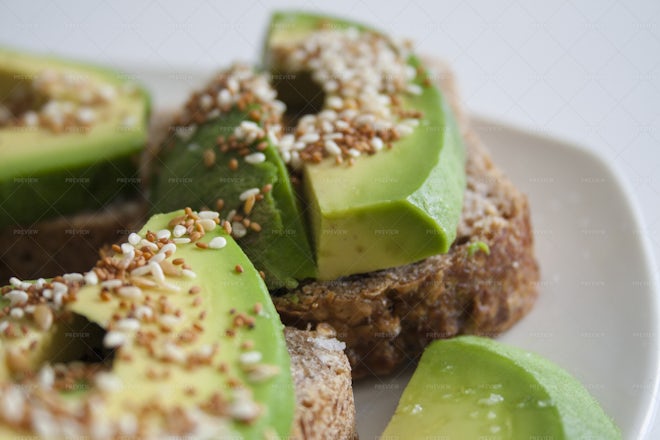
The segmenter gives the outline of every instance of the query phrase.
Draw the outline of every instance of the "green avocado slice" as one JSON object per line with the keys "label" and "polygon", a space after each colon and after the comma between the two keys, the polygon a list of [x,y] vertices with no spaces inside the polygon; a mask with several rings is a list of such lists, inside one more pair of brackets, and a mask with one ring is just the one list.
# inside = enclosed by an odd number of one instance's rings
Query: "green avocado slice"
{"label": "green avocado slice", "polygon": [[[148,94],[124,75],[110,70],[47,56],[38,56],[0,48],[0,178],[0,227],[18,224],[31,224],[39,220],[82,210],[99,208],[121,195],[135,194],[139,187],[136,154],[145,146],[150,105]],[[84,124],[60,127],[53,131],[35,122],[39,110],[56,101],[63,106],[75,105]],[[47,82],[45,71],[56,84],[50,88],[42,86],[43,90],[36,90],[35,82]],[[20,120],[29,111],[34,125],[23,123],[7,123],[7,120]],[[86,97],[76,91],[76,83],[89,85]],[[108,100],[100,102],[100,96]]]}
{"label": "green avocado slice", "polygon": [[381,438],[482,438],[513,439],[547,438],[558,439],[621,439],[619,430],[581,383],[560,367],[537,355],[487,338],[472,336],[463,336],[452,339],[435,341],[427,347],[413,376],[403,393],[395,413]]}
{"label": "green avocado slice", "polygon": [[[159,264],[164,272],[163,281],[153,272],[125,276],[122,287],[78,281],[75,298],[65,301],[61,309],[52,306],[53,324],[46,331],[38,325],[41,321],[28,312],[19,320],[4,316],[0,321],[26,328],[23,337],[0,336],[0,388],[17,384],[37,406],[42,404],[38,386],[22,378],[11,366],[10,353],[37,353],[24,361],[27,370],[42,371],[45,365],[56,362],[71,363],[88,347],[102,346],[104,350],[95,350],[102,372],[76,387],[74,392],[49,392],[48,396],[64,409],[85,408],[91,401],[101,406],[102,416],[95,429],[121,429],[127,417],[159,439],[164,431],[199,438],[287,438],[291,427],[295,404],[289,357],[281,323],[262,278],[236,243],[221,227],[211,228],[197,242],[183,243],[190,234],[174,231],[173,223],[186,216],[183,211],[153,216],[139,233],[135,249],[149,249],[160,239],[160,247],[175,244],[176,250],[163,252],[167,255]],[[16,426],[3,420],[0,413],[0,436],[4,438],[17,433]],[[3,289],[1,301],[8,302],[22,283]],[[188,414],[193,428],[167,418]],[[117,332],[122,333],[124,342],[115,347]],[[92,271],[100,277],[103,262]],[[126,256],[121,254],[112,257],[116,264]],[[134,293],[137,285],[142,286],[140,295]],[[40,282],[51,288],[49,280]],[[159,237],[146,244],[156,233]],[[67,423],[58,424],[61,430]]]}
{"label": "green avocado slice", "polygon": [[[422,91],[417,95],[401,95],[403,109],[422,112],[422,116],[412,134],[394,142],[392,147],[371,155],[359,157],[351,167],[339,166],[327,159],[319,163],[305,163],[303,167],[303,183],[320,279],[329,279],[403,265],[446,251],[455,239],[465,185],[465,153],[460,134],[453,116],[440,90],[430,82],[421,62],[411,54],[407,63],[418,72],[413,81]],[[361,32],[375,32],[362,25],[314,14],[281,12],[273,15],[264,49],[264,61],[266,68],[279,74],[289,74],[292,78],[305,77],[297,72],[286,72],[286,66],[279,65],[274,54],[283,47],[292,46],[306,40],[312,32],[322,29],[337,31],[355,29]],[[280,96],[285,103],[294,98]],[[297,88],[294,80],[293,91]]]}
{"label": "green avocado slice", "polygon": [[[235,238],[257,269],[263,271],[269,289],[294,288],[299,280],[316,277],[316,266],[305,228],[297,197],[284,164],[268,138],[260,139],[257,143],[265,143],[265,148],[261,151],[265,156],[264,162],[249,164],[237,151],[219,152],[216,143],[218,136],[233,132],[235,128],[248,119],[248,113],[255,108],[251,107],[241,111],[235,108],[198,126],[190,138],[176,138],[173,145],[166,147],[160,157],[160,170],[155,178],[152,194],[152,212],[162,212],[188,205],[196,207],[214,207],[219,198],[223,200],[223,215],[233,211],[243,215],[244,201],[240,200],[241,193],[252,188],[262,189],[269,185],[273,188],[267,192],[261,191],[263,199],[255,203],[249,215],[250,220],[259,225],[261,230],[255,231],[248,227],[245,236]],[[211,167],[204,165],[204,156],[213,150],[216,159]],[[235,160],[239,168],[231,171],[229,163]],[[256,145],[246,146],[252,153],[257,152]]]}

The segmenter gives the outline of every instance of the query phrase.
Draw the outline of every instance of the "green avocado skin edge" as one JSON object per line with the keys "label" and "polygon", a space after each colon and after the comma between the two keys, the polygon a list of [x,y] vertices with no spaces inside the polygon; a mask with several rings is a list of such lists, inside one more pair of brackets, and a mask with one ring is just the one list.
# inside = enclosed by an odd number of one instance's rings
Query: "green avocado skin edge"
{"label": "green avocado skin edge", "polygon": [[518,440],[541,439],[561,440],[585,439],[612,440],[621,439],[620,431],[582,384],[563,369],[539,355],[486,338],[475,336],[462,336],[452,339],[435,341],[427,347],[399,402],[395,413],[381,438],[449,438],[453,439],[490,438]]}

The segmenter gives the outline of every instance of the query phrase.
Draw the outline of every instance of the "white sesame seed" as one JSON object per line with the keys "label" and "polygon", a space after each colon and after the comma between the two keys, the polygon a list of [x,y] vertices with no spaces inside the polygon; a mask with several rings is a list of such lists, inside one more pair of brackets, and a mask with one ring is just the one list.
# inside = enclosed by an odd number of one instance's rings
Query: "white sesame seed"
{"label": "white sesame seed", "polygon": [[224,110],[228,109],[232,104],[232,96],[229,90],[225,89],[221,89],[223,90],[220,90],[217,96],[217,100],[220,107]]}
{"label": "white sesame seed", "polygon": [[4,389],[0,396],[0,412],[5,420],[16,423],[20,421],[23,417],[24,413],[25,396],[19,386],[10,385]]}
{"label": "white sesame seed", "polygon": [[54,295],[53,301],[56,306],[59,307],[63,304],[63,300],[65,295],[66,295],[66,292],[60,292],[55,292]]}
{"label": "white sesame seed", "polygon": [[197,216],[201,219],[209,219],[213,220],[217,218],[219,218],[219,213],[215,211],[200,211]]}
{"label": "white sesame seed", "polygon": [[200,219],[195,223],[199,223],[206,232],[208,232],[214,230],[217,225],[214,220],[208,219]]}
{"label": "white sesame seed", "polygon": [[165,243],[167,244],[163,245],[159,251],[159,253],[165,255],[169,252],[170,254],[174,254],[176,252],[177,248],[175,243]]}
{"label": "white sesame seed", "polygon": [[316,142],[320,140],[320,137],[318,133],[312,132],[311,133],[307,133],[300,137],[299,141],[307,144]]}
{"label": "white sesame seed", "polygon": [[103,342],[104,347],[109,349],[116,348],[125,344],[127,340],[127,338],[125,334],[121,332],[117,331],[108,331],[104,337]]}
{"label": "white sesame seed", "polygon": [[166,256],[164,253],[159,252],[159,253],[154,254],[148,261],[150,262],[148,263],[159,263],[164,260],[165,260]]}
{"label": "white sesame seed", "polygon": [[165,281],[165,277],[163,271],[161,267],[158,263],[152,262],[150,262],[147,266],[149,267],[152,275],[157,281],[161,283]]}
{"label": "white sesame seed", "polygon": [[245,365],[250,364],[255,364],[261,361],[262,359],[262,353],[258,351],[246,351],[248,352],[241,353],[239,357],[239,361],[240,363]]}
{"label": "white sesame seed", "polygon": [[182,237],[186,232],[186,227],[185,227],[182,225],[176,225],[173,229],[173,236],[176,238]]}
{"label": "white sesame seed", "polygon": [[23,318],[25,313],[23,309],[19,308],[12,308],[10,311],[10,316],[15,319],[21,319]]}
{"label": "white sesame seed", "polygon": [[236,238],[240,238],[244,237],[247,233],[247,230],[245,226],[240,222],[232,222],[232,235]]}
{"label": "white sesame seed", "polygon": [[129,299],[137,299],[142,297],[142,291],[139,287],[135,286],[125,286],[118,288],[117,293],[121,297]]}
{"label": "white sesame seed", "polygon": [[224,248],[227,244],[227,240],[223,237],[214,237],[209,243],[209,247],[215,249],[220,249]]}
{"label": "white sesame seed", "polygon": [[142,247],[146,247],[153,251],[157,251],[159,250],[157,245],[154,243],[146,239],[142,239],[140,243],[141,248]]}
{"label": "white sesame seed", "polygon": [[211,107],[213,103],[213,99],[210,95],[206,94],[203,94],[199,99],[200,106],[204,109],[207,110]]}
{"label": "white sesame seed", "polygon": [[379,151],[383,149],[384,144],[381,138],[379,137],[375,137],[371,139],[370,143],[372,147],[373,147],[375,151]]}
{"label": "white sesame seed", "polygon": [[183,237],[179,238],[174,238],[173,241],[176,244],[187,244],[191,242],[191,239],[187,237]]}
{"label": "white sesame seed", "polygon": [[348,154],[353,157],[359,157],[361,154],[362,153],[358,150],[354,148],[352,148],[348,150]]}
{"label": "white sesame seed", "polygon": [[10,284],[14,287],[19,287],[22,285],[22,281],[16,277],[11,277],[9,280]]}
{"label": "white sesame seed", "polygon": [[53,293],[52,289],[45,289],[41,292],[41,296],[46,299],[51,299],[53,294]]}
{"label": "white sesame seed", "polygon": [[168,229],[161,229],[163,230],[159,230],[156,234],[157,239],[160,240],[165,239],[169,239],[171,236],[171,231]]}
{"label": "white sesame seed", "polygon": [[62,275],[63,279],[67,282],[82,282],[84,278],[82,274],[78,273],[69,273]]}
{"label": "white sesame seed", "polygon": [[245,162],[249,164],[257,164],[265,162],[266,158],[265,154],[261,152],[255,152],[244,157]]}
{"label": "white sesame seed", "polygon": [[69,290],[67,285],[60,282],[53,282],[52,284],[53,292],[56,294],[61,293],[65,293]]}
{"label": "white sesame seed", "polygon": [[44,278],[40,278],[36,281],[35,285],[37,288],[38,289],[44,288],[43,287],[45,283],[46,282]]}
{"label": "white sesame seed", "polygon": [[121,250],[123,255],[134,255],[135,249],[133,245],[129,243],[125,243],[121,244]]}
{"label": "white sesame seed", "polygon": [[335,109],[341,109],[343,106],[343,101],[340,97],[336,96],[331,96],[327,98],[326,103],[330,108]]}
{"label": "white sesame seed", "polygon": [[168,343],[164,344],[163,349],[163,355],[166,360],[173,362],[181,363],[185,362],[186,358],[185,351],[178,346],[172,343]]}
{"label": "white sesame seed", "polygon": [[248,198],[256,196],[260,193],[260,189],[258,188],[251,188],[247,190],[246,190],[239,195],[239,200],[242,201],[246,201]]}
{"label": "white sesame seed", "polygon": [[96,119],[96,112],[92,109],[88,107],[81,107],[76,113],[76,119],[81,123],[87,125],[92,124]]}
{"label": "white sesame seed", "polygon": [[22,120],[23,118],[23,123],[28,127],[34,127],[38,125],[39,121],[39,117],[36,112],[32,111],[28,111],[23,114]]}
{"label": "white sesame seed", "polygon": [[109,372],[98,372],[94,377],[94,382],[96,386],[102,391],[106,392],[110,392],[120,390],[123,386],[122,382],[119,376],[113,373]]}
{"label": "white sesame seed", "polygon": [[158,323],[165,328],[169,330],[171,330],[180,322],[180,318],[174,315],[170,314],[163,314],[158,317]]}
{"label": "white sesame seed", "polygon": [[149,265],[144,265],[136,268],[131,271],[131,276],[143,276],[148,274],[151,273],[151,269]]}
{"label": "white sesame seed", "polygon": [[182,275],[186,277],[191,279],[196,278],[197,274],[193,271],[188,269],[183,269],[182,271]]}
{"label": "white sesame seed", "polygon": [[52,388],[55,380],[55,373],[53,369],[50,365],[46,364],[39,370],[38,376],[38,382],[41,387],[47,389]]}
{"label": "white sesame seed", "polygon": [[131,233],[128,238],[128,242],[134,246],[135,246],[139,245],[142,239],[137,233]]}
{"label": "white sesame seed", "polygon": [[411,83],[413,84],[409,84],[406,89],[410,94],[417,95],[421,95],[423,91],[423,89],[417,84]]}
{"label": "white sesame seed", "polygon": [[9,326],[9,322],[6,320],[2,320],[4,321],[0,321],[0,333],[3,333]]}
{"label": "white sesame seed", "polygon": [[330,139],[326,139],[324,145],[326,151],[330,154],[334,156],[340,156],[342,153],[342,151],[335,141]]}
{"label": "white sesame seed", "polygon": [[6,298],[10,300],[10,307],[15,307],[13,306],[25,304],[28,300],[28,295],[26,292],[19,290],[12,290],[5,295],[5,299]]}
{"label": "white sesame seed", "polygon": [[118,279],[111,279],[102,282],[101,285],[102,288],[112,289],[116,288],[121,287],[123,283],[122,280]]}
{"label": "white sesame seed", "polygon": [[135,332],[139,330],[141,326],[139,320],[131,318],[125,318],[116,322],[116,328],[121,331],[126,332]]}
{"label": "white sesame seed", "polygon": [[181,287],[175,284],[167,282],[161,282],[159,287],[162,289],[167,290],[173,292],[177,292],[181,291]]}
{"label": "white sesame seed", "polygon": [[144,305],[142,305],[137,307],[134,313],[136,318],[139,320],[146,320],[151,319],[153,315],[153,311],[151,307]]}

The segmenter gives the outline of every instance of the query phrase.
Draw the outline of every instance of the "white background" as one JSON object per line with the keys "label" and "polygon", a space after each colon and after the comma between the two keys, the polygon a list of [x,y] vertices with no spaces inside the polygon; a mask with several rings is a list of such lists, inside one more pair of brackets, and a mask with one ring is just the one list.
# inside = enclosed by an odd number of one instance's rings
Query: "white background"
{"label": "white background", "polygon": [[[420,52],[445,58],[457,73],[464,103],[470,111],[541,133],[566,139],[598,153],[624,176],[642,213],[644,227],[638,232],[649,241],[657,256],[660,252],[660,29],[660,1],[522,1],[411,1],[375,2],[334,0],[330,2],[202,1],[11,1],[0,0],[0,44],[88,59],[132,69],[153,68],[179,72],[202,69],[210,72],[234,60],[256,61],[269,12],[276,7],[293,6],[355,18],[402,37],[412,38]],[[660,268],[656,257],[655,272]]]}

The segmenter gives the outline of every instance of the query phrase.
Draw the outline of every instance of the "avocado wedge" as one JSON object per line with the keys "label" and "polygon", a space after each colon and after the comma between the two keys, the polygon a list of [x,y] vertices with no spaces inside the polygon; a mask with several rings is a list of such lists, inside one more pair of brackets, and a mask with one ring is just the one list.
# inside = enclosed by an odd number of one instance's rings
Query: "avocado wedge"
{"label": "avocado wedge", "polygon": [[[465,155],[461,137],[450,109],[438,88],[432,84],[422,63],[404,47],[397,45],[383,34],[358,24],[321,15],[285,12],[273,14],[264,48],[264,63],[275,79],[280,98],[288,107],[288,111],[299,118],[296,127],[297,133],[310,133],[307,127],[316,127],[319,140],[303,134],[295,139],[294,145],[311,139],[309,151],[298,152],[295,148],[289,154],[301,156],[301,164],[292,159],[291,166],[300,168],[320,279],[325,280],[408,264],[446,251],[455,239],[465,185]],[[305,90],[307,99],[301,102],[299,90]],[[306,153],[311,155],[310,160],[303,160]],[[280,150],[287,150],[280,142]]]}
{"label": "avocado wedge", "polygon": [[0,228],[12,225],[30,225],[40,220],[84,210],[98,209],[112,200],[124,195],[135,194],[139,187],[136,154],[145,146],[150,103],[147,93],[124,75],[110,70],[47,56],[39,56],[0,48],[0,183]]}
{"label": "avocado wedge", "polygon": [[427,347],[414,374],[404,392],[394,415],[381,438],[478,438],[517,439],[543,438],[560,439],[621,439],[621,434],[616,426],[582,384],[563,369],[538,355],[486,338],[474,336],[462,336],[452,339],[435,341]]}
{"label": "avocado wedge", "polygon": [[154,161],[158,170],[154,174],[151,198],[152,212],[163,212],[187,205],[199,208],[208,207],[220,209],[231,233],[258,270],[263,271],[269,289],[294,288],[299,280],[316,277],[315,261],[305,227],[299,200],[290,180],[287,169],[274,145],[282,128],[279,119],[282,111],[281,104],[274,100],[275,92],[270,87],[265,76],[246,66],[236,65],[219,73],[206,89],[193,95],[176,124],[175,133],[165,144]]}
{"label": "avocado wedge", "polygon": [[3,315],[0,320],[0,437],[32,434],[49,438],[79,437],[94,438],[162,438],[167,435],[201,438],[243,438],[288,437],[295,406],[289,358],[280,321],[261,277],[232,238],[216,223],[218,212],[195,212],[188,210],[153,216],[139,233],[130,235],[127,243],[115,247],[116,255],[103,258],[90,272],[25,283],[13,278],[12,285],[2,289]]}

